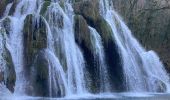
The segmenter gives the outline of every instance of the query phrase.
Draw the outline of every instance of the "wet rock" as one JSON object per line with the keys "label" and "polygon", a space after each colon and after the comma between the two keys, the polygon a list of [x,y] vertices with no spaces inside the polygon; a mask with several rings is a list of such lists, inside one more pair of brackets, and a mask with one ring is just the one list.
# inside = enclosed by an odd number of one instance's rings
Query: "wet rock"
{"label": "wet rock", "polygon": [[94,57],[95,55],[93,53],[93,47],[91,41],[90,34],[91,34],[86,21],[81,15],[76,15],[74,18],[74,23],[75,21],[74,26],[75,38],[76,42],[81,48],[81,49],[83,52],[86,63],[86,69],[88,70],[89,74],[90,77],[92,82],[89,84],[87,85],[92,88],[88,90],[92,92],[95,93],[99,92],[99,81],[101,80],[98,80],[98,75],[96,71],[97,69],[97,67],[95,63],[96,62]]}
{"label": "wet rock", "polygon": [[85,43],[85,46],[90,49],[92,49],[92,45],[90,41],[91,41],[90,38],[90,31],[88,27],[88,25],[85,19],[80,15],[76,15],[74,18],[75,22],[74,27],[75,31],[75,35],[76,41],[80,44]]}
{"label": "wet rock", "polygon": [[94,2],[92,2],[88,0],[87,1],[83,1],[75,3],[73,7],[74,8],[74,12],[77,14],[82,15],[90,26],[94,27],[101,35],[105,42],[106,41],[111,40],[112,38],[112,32],[111,28],[106,21],[102,17],[99,12],[99,8],[98,10],[99,6],[98,1],[94,0]]}
{"label": "wet rock", "polygon": [[13,63],[11,54],[9,50],[7,49],[6,44],[6,34],[7,36],[5,29],[6,28],[1,28],[0,26],[0,36],[2,45],[1,46],[1,53],[0,53],[1,55],[0,56],[3,58],[0,60],[1,62],[1,69],[2,67],[0,74],[0,81],[5,83],[6,87],[12,92],[14,92],[14,88],[16,79],[16,73],[14,68],[14,64]]}
{"label": "wet rock", "polygon": [[73,6],[74,10],[75,13],[78,14],[82,15],[88,22],[88,23],[92,22],[96,22],[96,21],[100,15],[99,14],[98,5],[98,1],[97,0],[93,0],[93,2],[90,0],[85,0],[87,1],[75,2]]}
{"label": "wet rock", "polygon": [[36,53],[38,53],[38,51],[42,49],[47,48],[47,34],[45,22],[43,20],[39,15],[37,19],[36,17],[32,15],[28,15],[25,20],[24,23],[24,27],[23,31],[24,35],[24,50],[25,60],[26,68],[30,68],[30,67],[32,64],[33,60],[35,57]]}
{"label": "wet rock", "polygon": [[[43,49],[45,50],[42,50],[37,54],[35,59],[34,61],[35,63],[33,64],[34,68],[32,69],[34,69],[33,74],[33,83],[34,91],[33,91],[35,96],[52,97],[61,97],[65,95],[61,94],[61,91],[59,86],[63,85],[58,83],[59,79],[60,76],[57,76],[57,74],[54,70],[56,69],[52,67],[56,65],[51,65],[50,60],[48,57],[49,57],[47,51],[47,49]],[[50,83],[50,76],[52,76],[52,80],[50,85]],[[54,74],[54,78],[53,76]],[[54,79],[55,78],[57,79]]]}
{"label": "wet rock", "polygon": [[[86,21],[88,25],[94,27],[100,35],[102,38],[104,49],[106,55],[106,59],[108,66],[109,76],[111,80],[111,84],[114,84],[111,90],[122,91],[123,91],[124,87],[123,78],[123,70],[121,64],[121,57],[120,57],[118,49],[116,44],[115,43],[114,39],[112,37],[112,30],[111,28],[105,19],[103,18],[102,17],[99,12],[99,6],[97,1],[92,2],[89,0],[86,1],[76,2],[73,6],[75,14],[82,15],[83,17]],[[92,55],[87,47],[84,45],[85,46],[81,48],[84,48],[86,52],[84,53],[87,58],[91,58]],[[92,60],[93,63],[93,59],[87,59],[87,61],[88,63],[88,60]],[[92,62],[91,65],[93,65]],[[90,70],[93,71],[93,69]],[[76,27],[78,27],[77,25]]]}
{"label": "wet rock", "polygon": [[34,78],[33,86],[35,91],[33,91],[34,93],[34,95],[39,96],[49,96],[49,87],[48,89],[49,85],[48,83],[49,73],[49,64],[48,60],[45,56],[45,52],[43,51],[42,51],[38,53],[35,59],[35,64],[33,65],[34,67],[34,75],[36,75],[32,78]]}
{"label": "wet rock", "polygon": [[11,26],[10,25],[11,21],[9,17],[5,18],[2,22],[2,25],[5,29],[7,35],[9,35],[9,34],[11,30]]}
{"label": "wet rock", "polygon": [[4,77],[2,72],[0,72],[0,83],[4,81]]}
{"label": "wet rock", "polygon": [[1,7],[0,8],[0,19],[2,17],[5,10],[6,10],[6,6],[10,3],[11,3],[15,0],[1,0],[0,3]]}
{"label": "wet rock", "polygon": [[44,16],[44,15],[46,12],[48,8],[49,5],[50,7],[51,1],[50,0],[46,0],[43,4],[41,9],[40,14]]}
{"label": "wet rock", "polygon": [[5,78],[4,77],[5,83],[8,89],[12,92],[14,92],[14,88],[16,79],[16,74],[14,66],[12,59],[12,57],[8,49],[6,48],[5,47],[5,52],[4,57],[3,57],[6,62],[6,66],[4,74]]}

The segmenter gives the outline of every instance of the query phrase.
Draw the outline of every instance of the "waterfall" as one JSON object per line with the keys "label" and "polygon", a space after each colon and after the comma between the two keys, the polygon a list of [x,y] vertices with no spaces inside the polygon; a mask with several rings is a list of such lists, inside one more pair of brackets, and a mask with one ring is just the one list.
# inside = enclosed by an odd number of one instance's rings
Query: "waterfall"
{"label": "waterfall", "polygon": [[[71,14],[73,13],[71,10],[71,12],[67,10],[64,12],[58,3],[52,3],[49,7],[47,12],[46,15],[48,19],[47,20],[48,23],[52,34],[51,36],[54,37],[53,40],[56,44],[56,42],[62,43],[56,46],[61,47],[59,48],[63,49],[56,52],[62,53],[66,61],[66,66],[64,67],[67,67],[66,75],[67,81],[68,95],[75,94],[80,94],[85,92],[85,83],[83,69],[84,71],[84,60],[83,55],[80,50],[78,46],[76,44],[74,38],[73,27],[73,23],[72,19],[73,15]],[[69,10],[72,9],[70,4],[68,3],[66,3],[65,7],[69,7]],[[62,22],[58,23],[54,22],[54,20],[56,21],[63,20],[63,27],[62,24],[61,26]],[[55,49],[55,47],[53,44],[52,48]],[[54,43],[50,42],[50,45]]]}
{"label": "waterfall", "polygon": [[100,92],[108,92],[110,91],[109,87],[110,87],[109,77],[108,75],[108,71],[106,66],[105,57],[104,51],[102,43],[102,40],[98,32],[93,28],[89,26],[91,38],[91,43],[93,48],[93,52],[95,56],[94,59],[100,58],[99,59],[97,62],[97,66],[99,66],[98,71],[99,69],[99,75],[100,85],[101,83],[100,88]]}
{"label": "waterfall", "polygon": [[5,17],[7,17],[11,8],[13,3],[9,3],[6,8],[5,12],[3,14],[3,18],[2,19]]}
{"label": "waterfall", "polygon": [[[144,49],[132,34],[130,30],[122,19],[114,10],[111,0],[99,0],[99,16],[93,16],[94,18],[76,13],[73,9],[74,4],[71,2],[75,0],[50,0],[52,1],[44,0],[18,0],[13,14],[9,15],[10,9],[13,9],[13,3],[8,4],[3,16],[0,20],[0,91],[0,96],[5,94],[1,92],[5,91],[10,94],[4,83],[1,83],[1,73],[5,72],[6,63],[3,57],[5,49],[8,49],[12,57],[12,62],[13,62],[16,74],[16,78],[14,95],[19,96],[27,95],[32,96],[62,97],[68,97],[92,95],[94,94],[98,95],[108,93],[115,94],[111,91],[135,92],[136,93],[145,92],[149,93],[166,92],[170,92],[170,82],[169,77],[164,67],[157,54],[153,50],[148,51]],[[77,37],[77,35],[74,28],[79,26],[74,26],[74,19],[77,15],[82,17],[87,28],[87,32],[81,32],[82,37]],[[108,30],[102,33],[95,23],[102,24],[99,28],[101,28],[105,22],[111,27],[111,39],[107,33]],[[115,50],[121,59],[121,64],[119,69],[115,63],[111,64],[113,60],[119,61],[116,54],[113,58],[108,54],[112,53],[110,51]],[[115,69],[119,73],[123,72],[123,83],[117,82],[113,82],[121,79],[121,75],[113,74]],[[9,19],[10,25],[6,28],[3,22],[6,18]],[[125,89],[119,90],[114,85],[120,85],[118,84],[125,85]],[[89,6],[87,0],[81,0],[86,3],[82,6]],[[100,83],[94,83],[95,86],[87,86],[95,81]],[[82,39],[83,43],[78,43],[77,38]],[[108,49],[111,45],[115,49]],[[4,76],[5,80],[8,76]],[[115,79],[115,81],[113,77],[119,77]],[[112,90],[114,86],[116,90]],[[43,93],[36,93],[37,91]],[[79,24],[83,24],[80,21]],[[115,42],[116,46],[113,46]],[[86,54],[87,51],[90,54]],[[95,20],[94,22],[90,20]],[[107,36],[102,36],[106,34]],[[27,64],[27,62],[32,64]],[[86,29],[82,30],[86,31]]]}
{"label": "waterfall", "polygon": [[146,51],[133,36],[130,30],[124,22],[123,22],[121,17],[114,11],[112,6],[110,6],[111,4],[107,1],[109,0],[101,0],[100,5],[103,6],[103,5],[105,6],[101,8],[101,11],[103,11],[107,13],[102,15],[112,28],[113,34],[112,36],[118,46],[119,52],[121,56],[123,62],[122,67],[123,65],[124,76],[125,84],[126,82],[127,91],[132,92],[156,92],[160,90],[163,91],[169,91],[169,85],[170,87],[169,81],[169,77],[166,72],[163,65],[162,64],[159,59],[159,58],[154,51]]}
{"label": "waterfall", "polygon": [[24,58],[23,53],[23,31],[22,33],[24,22],[26,15],[30,14],[35,12],[36,8],[36,0],[21,0],[17,5],[16,10],[14,14],[14,15],[9,17],[11,21],[11,23],[10,28],[11,26],[10,34],[8,40],[7,40],[9,45],[8,49],[9,49],[12,55],[13,62],[14,64],[17,77],[16,81],[15,92],[16,94],[20,94],[19,95],[24,93],[26,87],[24,86],[28,85],[27,82],[27,81],[24,76],[23,59]]}

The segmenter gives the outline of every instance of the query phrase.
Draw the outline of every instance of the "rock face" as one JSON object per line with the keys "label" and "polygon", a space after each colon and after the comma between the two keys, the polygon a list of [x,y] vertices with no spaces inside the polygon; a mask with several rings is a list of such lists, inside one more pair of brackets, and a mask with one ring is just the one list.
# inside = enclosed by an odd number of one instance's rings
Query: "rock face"
{"label": "rock face", "polygon": [[170,47],[170,23],[170,1],[168,0],[113,0],[113,4],[116,10],[117,11],[121,14],[134,34],[142,45],[149,50],[150,49],[152,49],[156,51],[159,55],[164,64],[170,73],[170,53],[169,55]]}
{"label": "rock face", "polygon": [[0,68],[0,82],[4,82],[4,83],[8,89],[12,92],[14,92],[14,88],[16,79],[16,75],[13,62],[12,59],[12,57],[9,51],[6,46],[6,36],[7,36],[5,28],[0,27],[0,43],[1,41],[0,49],[1,47],[0,56],[0,65],[1,63]]}

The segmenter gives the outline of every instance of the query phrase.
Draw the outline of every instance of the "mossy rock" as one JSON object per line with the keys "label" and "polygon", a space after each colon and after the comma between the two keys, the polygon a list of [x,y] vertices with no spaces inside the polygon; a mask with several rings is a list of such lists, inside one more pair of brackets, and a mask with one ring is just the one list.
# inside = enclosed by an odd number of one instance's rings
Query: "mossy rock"
{"label": "mossy rock", "polygon": [[43,50],[41,51],[38,53],[37,52],[37,57],[35,59],[35,63],[33,65],[34,73],[31,75],[35,75],[33,77],[33,87],[34,89],[33,94],[36,96],[49,96],[49,91],[48,87],[49,87],[48,81],[49,75],[49,64],[48,60],[45,56],[45,51]]}
{"label": "mossy rock", "polygon": [[5,81],[6,87],[12,92],[14,92],[14,88],[16,80],[16,74],[14,66],[12,59],[12,57],[8,49],[5,47],[5,53],[4,57],[3,57],[6,62],[6,66],[4,74],[5,77],[6,75],[6,79],[4,79]]}
{"label": "mossy rock", "polygon": [[45,1],[42,6],[40,13],[43,17],[44,16],[47,10],[51,3],[51,1],[49,0],[45,0]]}
{"label": "mossy rock", "polygon": [[[59,85],[59,82],[57,81],[61,81],[59,79],[58,73],[56,73],[54,65],[53,66],[50,60],[49,56],[50,56],[52,55],[48,54],[48,50],[46,49],[44,49],[38,52],[36,57],[34,61],[36,62],[33,64],[34,68],[33,79],[33,83],[34,91],[33,91],[35,96],[47,97],[51,96],[52,97],[59,97],[64,96],[61,93]],[[56,79],[52,79],[51,84],[49,84],[50,76],[50,75],[54,78]],[[62,85],[61,83],[60,85]],[[49,90],[51,89],[51,91]],[[50,87],[51,85],[51,88]]]}
{"label": "mossy rock", "polygon": [[1,7],[0,8],[0,19],[2,17],[7,5],[10,3],[11,3],[15,0],[1,0],[0,3]]}
{"label": "mossy rock", "polygon": [[98,90],[99,92],[98,84],[100,83],[97,81],[98,76],[96,75],[96,71],[98,67],[96,66],[94,56],[95,56],[93,52],[94,52],[94,51],[91,41],[91,34],[86,21],[81,15],[75,15],[74,20],[75,24],[74,22],[74,30],[76,43],[78,44],[82,51],[84,55],[84,58],[86,62],[86,68],[89,73],[88,75],[92,78],[91,82],[89,85],[88,83],[89,91],[93,93],[97,93]]}
{"label": "mossy rock", "polygon": [[95,24],[94,22],[94,26],[96,29],[100,34],[103,40],[107,43],[110,41],[113,41],[112,33],[113,34],[112,30],[110,26],[104,18],[100,17],[96,22]]}
{"label": "mossy rock", "polygon": [[11,25],[10,27],[11,19],[8,17],[7,17],[3,20],[2,21],[2,25],[5,29],[7,35],[9,35],[9,34],[11,30]]}
{"label": "mossy rock", "polygon": [[[83,17],[86,21],[88,25],[96,29],[98,33],[99,33],[101,37],[103,42],[104,50],[108,67],[109,78],[111,79],[111,84],[115,84],[111,87],[111,90],[120,91],[121,91],[124,89],[123,76],[123,70],[121,66],[121,58],[119,54],[118,48],[112,35],[114,35],[113,34],[112,30],[110,26],[104,18],[100,15],[99,10],[99,5],[97,1],[95,0],[93,2],[90,0],[85,0],[87,1],[82,1],[74,3],[73,8],[74,8],[74,12],[79,15],[82,15]],[[86,63],[86,68],[90,69],[90,73],[94,73],[96,69],[92,67],[94,64],[90,62],[96,62],[92,60],[93,55],[89,49],[84,45],[82,45],[81,48],[83,48],[84,53],[87,64]],[[97,86],[94,84],[93,83],[94,92],[96,92],[98,86]],[[91,79],[94,80],[95,80],[95,78]],[[98,81],[97,78],[96,81]],[[76,27],[78,27],[77,25]],[[92,77],[94,77],[93,75]]]}
{"label": "mossy rock", "polygon": [[16,79],[16,74],[14,66],[12,59],[12,57],[10,51],[7,49],[6,44],[6,33],[5,28],[1,28],[0,31],[1,36],[0,34],[1,37],[2,35],[1,39],[2,37],[2,41],[1,41],[3,45],[0,46],[2,46],[1,49],[2,47],[2,52],[0,56],[2,56],[4,64],[4,66],[3,64],[4,69],[1,73],[0,71],[0,81],[3,81],[8,89],[12,92],[14,92],[14,88]]}
{"label": "mossy rock", "polygon": [[95,28],[100,34],[104,41],[108,43],[108,41],[112,39],[112,30],[110,26],[104,18],[100,15],[99,11],[98,7],[99,9],[99,6],[98,1],[95,0],[92,2],[89,0],[85,1],[83,1],[75,3],[74,4],[73,9],[74,7],[74,12],[77,14],[82,15],[84,17],[88,24],[89,25]]}
{"label": "mossy rock", "polygon": [[100,16],[98,6],[98,1],[97,0],[93,0],[93,2],[90,0],[85,0],[87,1],[75,2],[73,5],[73,6],[75,14],[79,14],[83,16],[86,20],[90,22],[94,22],[97,21],[98,17]]}
{"label": "mossy rock", "polygon": [[85,46],[91,50],[92,50],[92,46],[90,38],[90,34],[91,34],[89,29],[88,26],[88,25],[85,19],[80,15],[76,15],[74,18],[74,22],[76,23],[74,23],[75,37],[76,41],[80,44],[85,43]]}
{"label": "mossy rock", "polygon": [[24,47],[25,63],[27,68],[29,68],[31,66],[36,53],[40,50],[46,48],[47,48],[47,32],[46,25],[42,17],[40,15],[39,18],[37,18],[33,15],[28,15],[25,20],[24,23],[24,27],[23,31],[24,35]]}

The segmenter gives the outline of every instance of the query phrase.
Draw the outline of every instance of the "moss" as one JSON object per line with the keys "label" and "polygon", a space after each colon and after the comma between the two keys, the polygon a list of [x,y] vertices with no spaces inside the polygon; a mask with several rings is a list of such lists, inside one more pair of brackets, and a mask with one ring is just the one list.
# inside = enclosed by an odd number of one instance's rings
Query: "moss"
{"label": "moss", "polygon": [[87,1],[83,1],[75,3],[74,4],[74,11],[75,13],[83,16],[89,25],[95,28],[100,34],[103,39],[107,44],[112,38],[112,30],[110,26],[104,18],[101,17],[103,16],[100,16],[98,8],[99,8],[98,5],[98,1],[94,0],[94,2],[92,2],[88,0]]}
{"label": "moss", "polygon": [[[40,50],[46,48],[47,48],[47,38],[46,27],[45,23],[41,17],[42,16],[38,16],[41,18],[37,19],[35,16],[31,15],[28,15],[25,20],[24,23],[24,27],[23,31],[24,35],[24,47],[25,45],[24,49],[25,59],[26,57],[25,61],[27,68],[31,66],[32,63],[36,53]],[[40,23],[37,23],[38,22]]]}
{"label": "moss", "polygon": [[50,7],[51,2],[48,0],[46,0],[42,6],[40,13],[40,14],[44,16],[44,15],[46,12],[48,8],[49,5]]}
{"label": "moss", "polygon": [[76,40],[79,44],[84,43],[85,43],[85,46],[90,49],[92,50],[92,46],[90,38],[90,31],[88,27],[88,25],[85,19],[80,15],[76,15],[74,18],[75,25],[74,23],[75,36]]}
{"label": "moss", "polygon": [[113,40],[112,35],[113,34],[112,30],[110,26],[104,18],[100,17],[96,22],[94,26],[96,29],[98,31],[105,42],[108,43],[108,41],[112,41]]}
{"label": "moss", "polygon": [[87,21],[91,22],[95,22],[98,18],[100,16],[98,6],[98,1],[94,0],[94,2],[92,2],[89,0],[85,1],[77,2],[73,4],[74,12],[77,14],[79,14],[83,16]]}

